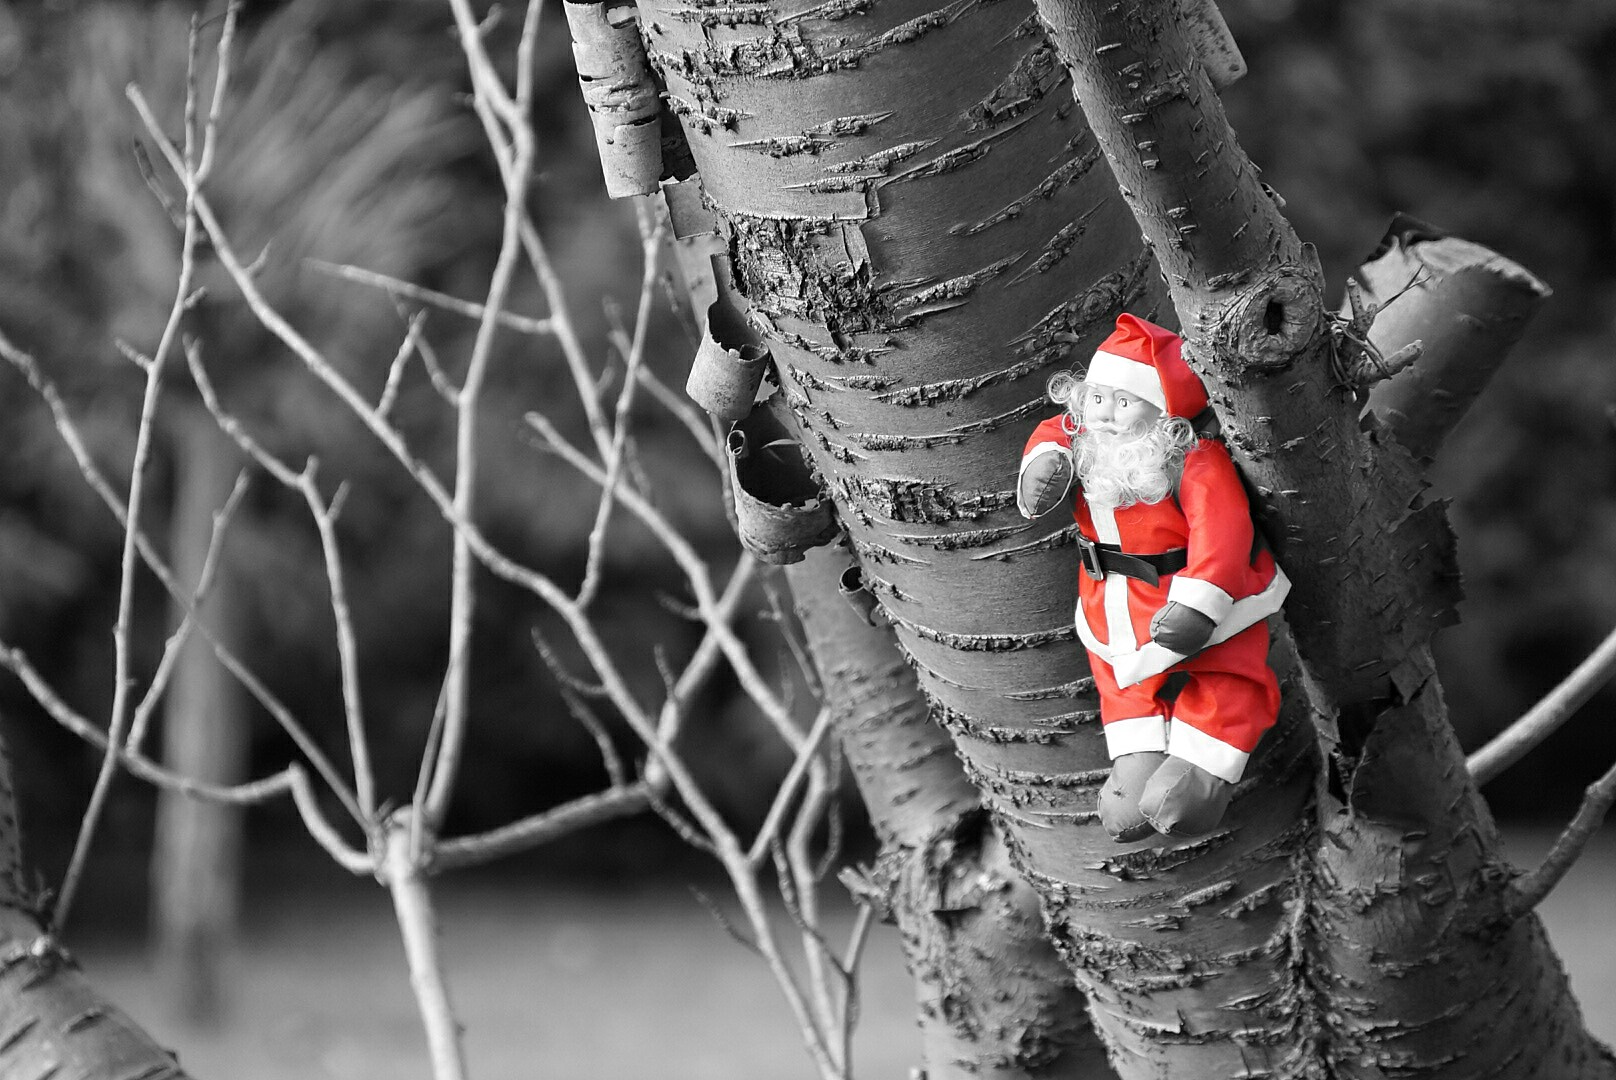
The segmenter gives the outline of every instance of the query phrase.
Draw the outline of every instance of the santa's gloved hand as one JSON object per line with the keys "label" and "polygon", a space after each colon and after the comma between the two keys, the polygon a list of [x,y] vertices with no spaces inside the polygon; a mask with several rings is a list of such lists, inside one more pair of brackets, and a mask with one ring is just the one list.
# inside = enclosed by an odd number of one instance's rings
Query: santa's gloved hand
{"label": "santa's gloved hand", "polygon": [[1041,516],[1061,503],[1070,487],[1075,472],[1069,453],[1057,450],[1049,450],[1036,454],[1028,460],[1021,472],[1018,483],[1017,506],[1024,517],[1033,518]]}
{"label": "santa's gloved hand", "polygon": [[1190,656],[1205,647],[1215,628],[1215,622],[1207,615],[1182,603],[1168,602],[1153,616],[1149,627],[1152,638],[1159,644],[1177,653]]}

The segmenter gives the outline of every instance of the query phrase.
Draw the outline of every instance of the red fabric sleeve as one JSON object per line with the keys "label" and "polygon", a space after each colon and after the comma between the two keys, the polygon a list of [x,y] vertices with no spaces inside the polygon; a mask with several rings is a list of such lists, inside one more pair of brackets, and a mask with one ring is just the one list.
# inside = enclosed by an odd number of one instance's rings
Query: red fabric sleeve
{"label": "red fabric sleeve", "polygon": [[1229,453],[1222,443],[1204,439],[1186,456],[1179,497],[1190,530],[1186,566],[1177,576],[1204,581],[1237,598],[1243,595],[1250,577],[1254,531],[1249,502]]}
{"label": "red fabric sleeve", "polygon": [[1062,421],[1066,414],[1063,412],[1044,420],[1037,426],[1024,447],[1023,458],[1038,444],[1052,442],[1070,450],[1071,440],[1063,425]]}

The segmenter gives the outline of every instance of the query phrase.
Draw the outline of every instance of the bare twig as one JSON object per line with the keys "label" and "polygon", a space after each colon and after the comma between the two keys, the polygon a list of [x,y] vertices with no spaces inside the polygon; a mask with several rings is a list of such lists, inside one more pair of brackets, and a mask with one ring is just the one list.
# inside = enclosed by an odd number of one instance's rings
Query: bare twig
{"label": "bare twig", "polygon": [[199,348],[189,342],[185,351],[188,365],[203,402],[222,430],[270,475],[302,496],[319,534],[334,619],[346,723],[354,769],[355,791],[360,810],[367,819],[373,815],[376,806],[374,780],[365,730],[359,680],[357,646],[335,529],[336,499],[328,504],[320,494],[316,480],[316,462],[311,458],[301,471],[295,471],[264,448],[222,404],[201,361]]}
{"label": "bare twig", "polygon": [[491,317],[501,326],[527,334],[548,335],[553,332],[550,319],[524,316],[501,309],[492,313],[487,305],[469,301],[364,268],[309,258],[304,261],[314,269],[348,280],[382,289],[392,295],[418,301],[446,311],[480,321]]}
{"label": "bare twig", "polygon": [[831,725],[831,710],[822,708],[808,735],[799,748],[791,768],[779,787],[772,804],[748,854],[748,861],[755,866],[760,864],[770,845],[778,839],[781,823],[809,767],[818,757],[820,745]]}
{"label": "bare twig", "polygon": [[531,849],[585,828],[638,813],[651,805],[649,789],[643,782],[610,788],[583,796],[520,820],[480,834],[439,840],[434,848],[430,867],[433,872],[477,866]]}
{"label": "bare twig", "polygon": [[[114,693],[108,726],[109,740],[53,910],[49,925],[58,933],[66,924],[119,761],[119,751],[132,721],[129,701],[133,686],[131,648],[134,588],[139,559],[137,540],[146,490],[146,470],[153,446],[156,409],[161,396],[163,368],[177,340],[195,277],[197,244],[199,231],[195,214],[195,197],[200,178],[194,165],[196,153],[191,122],[186,124],[183,160],[177,172],[185,183],[186,195],[179,271],[174,300],[146,373],[126,501],[128,517],[120,561],[120,588],[114,632]],[[194,54],[186,96],[186,118],[195,115]]]}
{"label": "bare twig", "polygon": [[[194,779],[175,773],[127,745],[117,750],[121,764],[133,775],[154,785],[177,793],[234,805],[256,804],[292,791],[291,769],[253,781],[230,785],[222,785]],[[112,745],[106,733],[67,704],[20,650],[0,645],[0,665],[14,674],[46,713],[61,726],[97,749],[109,751]]]}
{"label": "bare twig", "polygon": [[238,478],[224,504],[214,515],[212,530],[196,586],[191,595],[189,607],[165,645],[164,653],[142,700],[137,706],[127,740],[130,749],[138,750],[143,744],[151,722],[183,649],[190,637],[194,621],[209,593],[219,564],[223,541],[228,525],[248,488],[248,476],[244,471]]}
{"label": "bare twig", "polygon": [[1612,768],[1586,789],[1582,803],[1572,821],[1557,840],[1541,864],[1512,884],[1506,904],[1506,916],[1511,922],[1532,910],[1548,895],[1580,857],[1592,837],[1596,833],[1612,805],[1616,803],[1616,766]]}
{"label": "bare twig", "polygon": [[[315,742],[285,707],[207,627],[197,621],[188,589],[182,588],[143,531],[132,529],[141,559],[192,622],[194,629],[209,644],[218,660],[249,692],[289,736],[359,825],[368,824],[347,784]],[[125,505],[95,462],[59,391],[41,372],[35,359],[0,334],[0,356],[15,366],[50,408],[56,428],[75,459],[85,482],[126,530],[130,530],[131,518]]]}
{"label": "bare twig", "polygon": [[1467,765],[1478,786],[1484,785],[1501,774],[1568,721],[1573,714],[1616,674],[1616,630],[1613,630],[1564,680],[1530,710],[1467,759]]}
{"label": "bare twig", "polygon": [[377,414],[385,418],[390,413],[402,385],[403,374],[409,358],[418,351],[424,328],[426,317],[426,311],[419,311],[408,318],[407,331],[389,367],[387,376],[376,406]]}
{"label": "bare twig", "polygon": [[723,473],[727,465],[720,440],[716,439],[709,419],[698,411],[685,396],[669,387],[650,368],[642,367],[639,372],[639,377],[653,397],[681,423],[719,471]]}
{"label": "bare twig", "polygon": [[660,224],[653,224],[642,208],[640,213],[643,271],[633,338],[625,358],[625,376],[616,405],[610,451],[595,520],[588,540],[585,575],[576,601],[580,607],[588,607],[596,592],[601,574],[601,553],[623,466],[628,450],[629,415],[639,381],[636,376],[644,357],[658,257],[662,247],[663,232]]}

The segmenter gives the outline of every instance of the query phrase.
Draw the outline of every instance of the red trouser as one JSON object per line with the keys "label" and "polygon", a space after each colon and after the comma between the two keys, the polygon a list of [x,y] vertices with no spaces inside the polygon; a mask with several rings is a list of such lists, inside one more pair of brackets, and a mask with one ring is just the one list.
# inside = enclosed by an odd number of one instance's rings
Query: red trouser
{"label": "red trouser", "polygon": [[[1091,652],[1089,658],[1099,697],[1102,724],[1117,720],[1156,715],[1181,722],[1246,754],[1254,750],[1261,736],[1276,720],[1281,697],[1276,676],[1268,663],[1269,635],[1266,622],[1258,622],[1223,642],[1211,646],[1164,671],[1125,688],[1118,686],[1111,665]],[[1186,672],[1190,678],[1172,703],[1157,697],[1174,672]]]}

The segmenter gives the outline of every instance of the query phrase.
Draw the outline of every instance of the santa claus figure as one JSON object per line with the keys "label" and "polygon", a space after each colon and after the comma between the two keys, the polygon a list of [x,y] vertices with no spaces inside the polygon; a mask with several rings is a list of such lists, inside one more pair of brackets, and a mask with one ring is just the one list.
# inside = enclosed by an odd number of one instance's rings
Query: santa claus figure
{"label": "santa claus figure", "polygon": [[[1118,841],[1142,840],[1154,831],[1173,836],[1203,835],[1218,826],[1259,738],[1275,721],[1280,699],[1276,676],[1268,664],[1269,636],[1265,618],[1279,610],[1290,585],[1255,532],[1246,494],[1208,406],[1206,388],[1181,357],[1182,341],[1175,333],[1124,313],[1082,377],[1065,372],[1051,380],[1050,395],[1068,410],[1041,423],[1026,444],[1018,482],[1018,509],[1031,519],[1062,505],[1075,480],[1078,489],[1074,507],[1081,564],[1075,627],[1089,654],[1112,771],[1098,800],[1101,824]],[[1184,675],[1177,697],[1163,693],[1175,672]]]}

